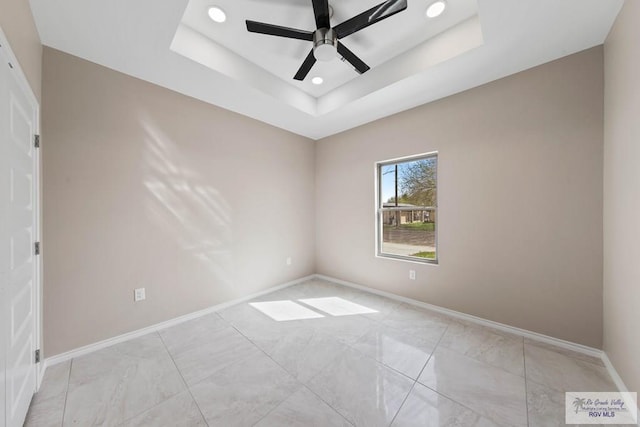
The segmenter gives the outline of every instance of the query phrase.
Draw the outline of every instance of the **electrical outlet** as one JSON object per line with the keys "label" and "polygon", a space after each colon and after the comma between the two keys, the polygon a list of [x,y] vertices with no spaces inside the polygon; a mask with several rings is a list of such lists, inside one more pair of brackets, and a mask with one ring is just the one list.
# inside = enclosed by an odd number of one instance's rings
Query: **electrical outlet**
{"label": "electrical outlet", "polygon": [[138,288],[134,290],[134,302],[138,302],[146,299],[146,295],[145,288]]}
{"label": "electrical outlet", "polygon": [[288,266],[292,265],[292,259],[291,257],[287,257],[286,260],[286,265]]}
{"label": "electrical outlet", "polygon": [[415,270],[410,270],[409,273],[409,279],[411,280],[415,280],[416,278],[416,274]]}

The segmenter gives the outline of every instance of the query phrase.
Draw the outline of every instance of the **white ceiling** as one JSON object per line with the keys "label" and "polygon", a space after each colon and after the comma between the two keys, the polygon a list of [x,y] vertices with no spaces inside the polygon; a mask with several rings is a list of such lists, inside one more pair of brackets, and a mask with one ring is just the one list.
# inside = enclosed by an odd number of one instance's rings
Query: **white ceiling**
{"label": "white ceiling", "polygon": [[[327,83],[321,87],[290,81],[310,47],[309,42],[245,33],[244,20],[249,19],[313,30],[312,0],[190,0],[155,1],[151,0],[58,0],[30,0],[43,44],[310,138],[317,139],[444,97],[603,43],[624,0],[478,0],[476,5],[472,0],[447,0],[452,8],[438,22],[425,20],[424,12],[429,0],[410,0],[407,10],[343,40],[349,48],[372,66],[372,70],[359,77],[350,66],[335,60],[313,69],[310,77],[321,73]],[[374,0],[340,0],[335,7],[333,25],[376,4]],[[218,28],[204,18],[209,4],[219,4],[228,12],[228,21]],[[397,56],[399,46],[407,47],[407,52]]]}
{"label": "white ceiling", "polygon": [[[215,24],[205,15],[211,0],[190,0],[170,48],[175,52],[233,79],[255,88],[310,115],[319,116],[341,108],[348,104],[482,45],[483,41],[476,0],[456,0],[440,18],[426,21],[424,13],[428,0],[412,0],[406,10],[341,40],[365,59],[373,68],[360,77],[350,66],[336,59],[327,63],[318,62],[313,66],[311,75],[321,75],[327,82],[320,88],[313,86],[309,79],[299,82],[291,78],[310,50],[310,42],[262,35],[248,32],[242,19],[230,19],[222,25]],[[235,0],[234,6],[241,10],[251,10],[251,16],[267,21],[281,22],[280,13],[293,8],[274,8],[272,3],[261,2],[261,7],[247,7],[251,0]],[[336,14],[350,2],[356,2],[367,10],[380,0],[345,0],[336,7]],[[305,14],[298,10],[298,17],[305,23],[307,17],[314,26],[310,0],[303,0],[310,2]],[[289,52],[283,47],[296,45],[298,52]],[[296,2],[301,0],[279,0]],[[359,13],[354,11],[349,16]]]}
{"label": "white ceiling", "polygon": [[[247,19],[310,31],[316,30],[311,0],[190,0],[181,23],[268,71],[285,82],[317,98],[359,76],[352,66],[337,59],[329,62],[316,62],[307,79],[301,82],[292,79],[312,47],[311,42],[251,33],[247,31],[245,23]],[[409,1],[406,10],[343,39],[343,43],[366,63],[373,68],[418,45],[449,28],[466,20],[477,14],[477,0],[451,0],[445,13],[436,19],[427,19],[424,13],[429,0]],[[330,2],[334,12],[330,23],[334,26],[380,3],[383,0],[339,0]],[[212,5],[212,1],[227,13],[227,21],[222,24],[214,23],[207,15],[208,8]],[[324,80],[323,85],[313,85],[310,78],[314,76],[321,76]]]}

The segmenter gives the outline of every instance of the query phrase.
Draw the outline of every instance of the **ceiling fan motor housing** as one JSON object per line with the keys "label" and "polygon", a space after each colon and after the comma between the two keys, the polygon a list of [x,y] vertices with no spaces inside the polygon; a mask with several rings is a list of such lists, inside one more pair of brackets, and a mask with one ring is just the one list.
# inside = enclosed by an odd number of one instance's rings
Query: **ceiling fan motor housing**
{"label": "ceiling fan motor housing", "polygon": [[320,61],[329,61],[337,57],[337,51],[338,41],[336,32],[332,29],[328,28],[319,28],[313,34],[313,52],[316,59]]}

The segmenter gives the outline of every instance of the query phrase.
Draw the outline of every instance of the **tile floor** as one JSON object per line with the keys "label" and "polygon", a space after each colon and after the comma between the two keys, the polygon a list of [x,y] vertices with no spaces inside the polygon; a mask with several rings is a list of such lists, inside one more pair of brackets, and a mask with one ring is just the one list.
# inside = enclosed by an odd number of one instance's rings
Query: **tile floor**
{"label": "tile floor", "polygon": [[564,391],[615,391],[614,385],[600,360],[451,318],[371,294],[314,279],[185,323],[107,348],[48,368],[40,391],[34,398],[27,419],[26,426],[306,426],[564,426]]}

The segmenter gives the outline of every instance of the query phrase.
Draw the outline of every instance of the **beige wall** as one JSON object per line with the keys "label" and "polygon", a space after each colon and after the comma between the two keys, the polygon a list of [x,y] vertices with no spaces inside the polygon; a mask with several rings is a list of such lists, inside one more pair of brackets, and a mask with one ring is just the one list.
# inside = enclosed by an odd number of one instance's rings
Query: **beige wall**
{"label": "beige wall", "polygon": [[[603,52],[600,46],[495,82],[322,140],[316,146],[316,262],[317,272],[507,324],[598,348],[602,343],[602,185],[603,133]],[[439,151],[439,266],[425,265],[374,257],[374,162],[431,151]],[[408,280],[409,269],[416,269],[417,281]]]}
{"label": "beige wall", "polygon": [[[44,57],[43,150],[44,176],[45,350],[47,357],[316,272],[594,347],[602,346],[602,272],[603,52],[601,46],[315,143],[306,139],[47,48]],[[433,150],[439,151],[440,265],[431,266],[374,257],[374,162]],[[135,287],[147,287],[147,301],[132,303]],[[408,269],[417,269],[417,281],[408,281]],[[293,266],[285,267],[285,257],[293,256]]]}
{"label": "beige wall", "polygon": [[604,349],[628,388],[632,391],[640,392],[640,313],[640,224],[639,218],[640,206],[640,124],[639,118],[640,106],[640,57],[638,53],[638,42],[640,38],[640,1],[629,0],[625,4],[605,44],[605,102],[604,201]]}
{"label": "beige wall", "polygon": [[[43,131],[44,199],[44,336],[46,357],[255,292],[314,273],[314,146],[312,141],[45,47],[44,58]],[[146,286],[147,301],[133,303],[133,289]],[[287,256],[293,257],[293,266],[284,265]]]}
{"label": "beige wall", "polygon": [[10,43],[11,47],[19,62],[21,67],[27,78],[36,97],[40,100],[41,96],[42,62],[42,47],[29,4],[29,0],[0,0],[0,27]]}

